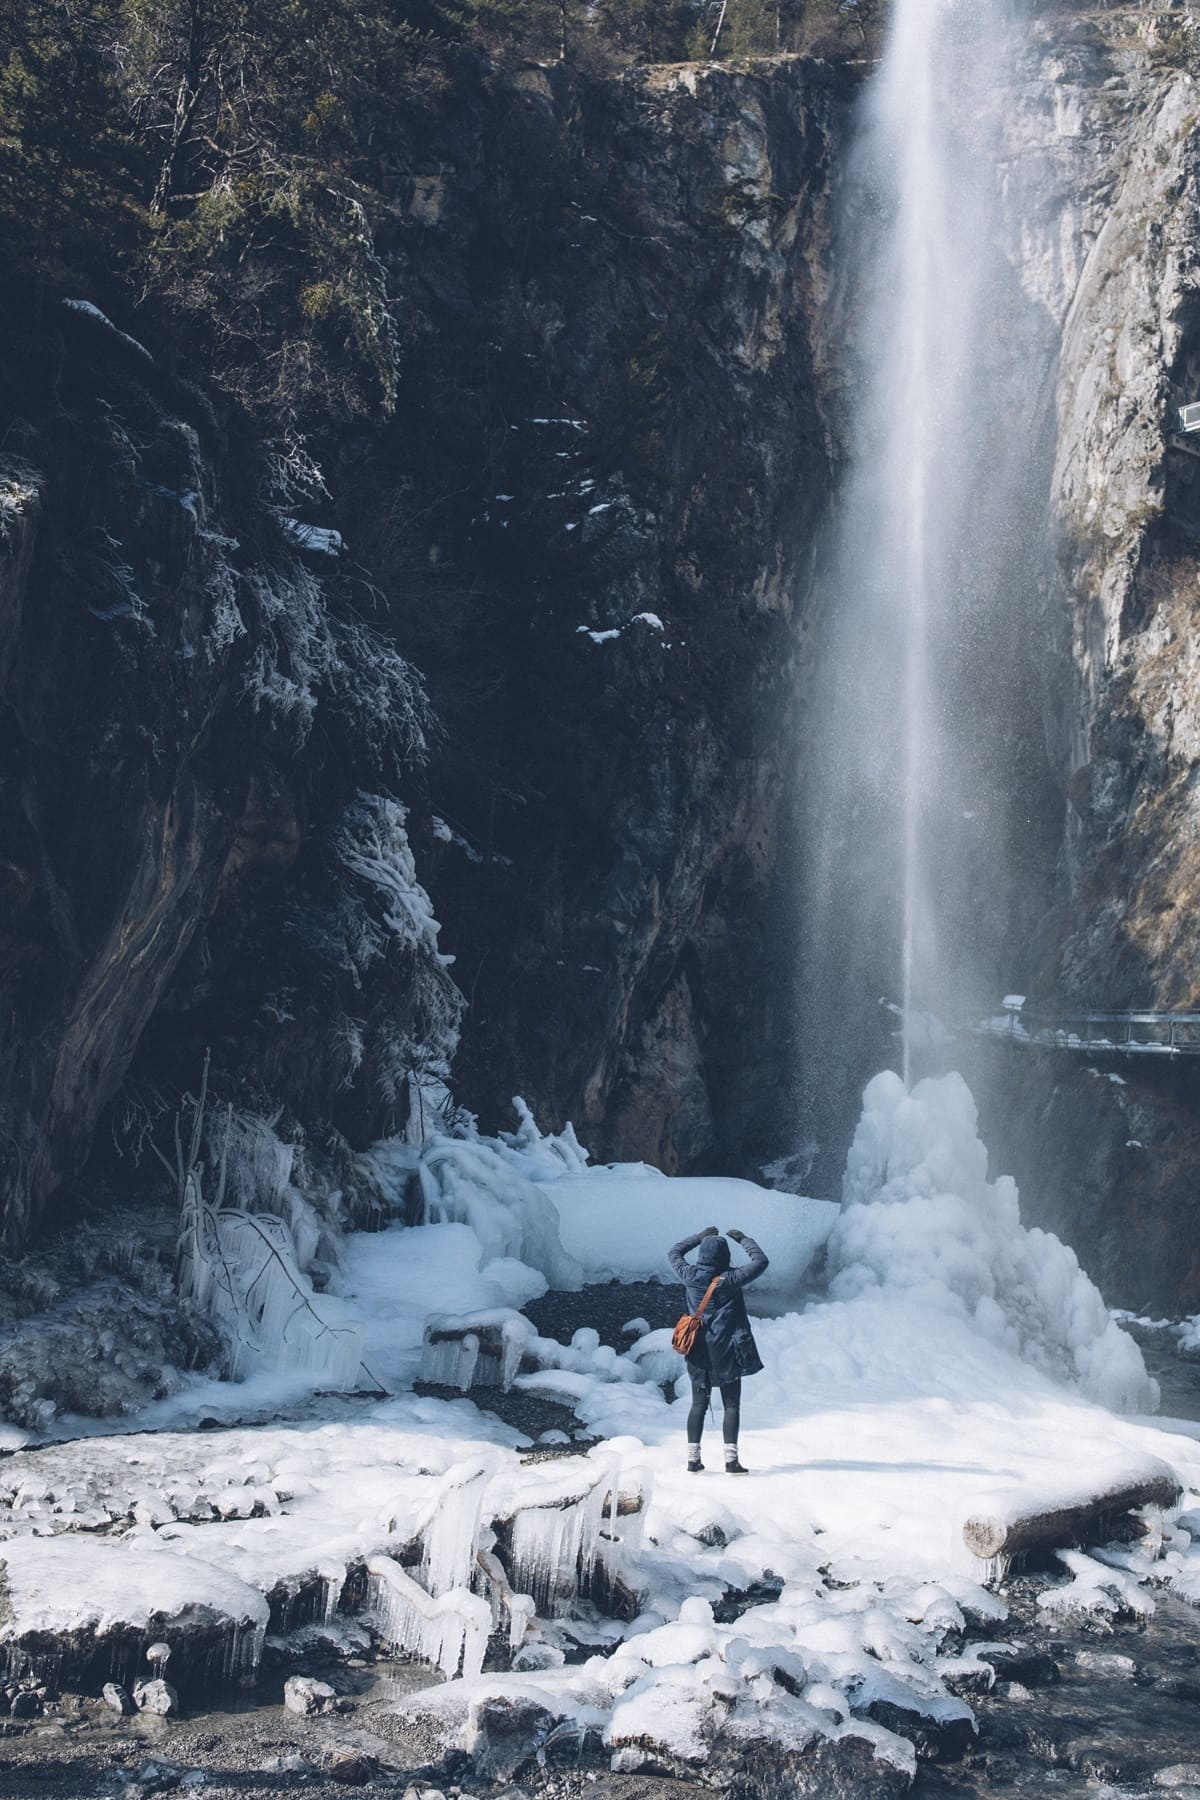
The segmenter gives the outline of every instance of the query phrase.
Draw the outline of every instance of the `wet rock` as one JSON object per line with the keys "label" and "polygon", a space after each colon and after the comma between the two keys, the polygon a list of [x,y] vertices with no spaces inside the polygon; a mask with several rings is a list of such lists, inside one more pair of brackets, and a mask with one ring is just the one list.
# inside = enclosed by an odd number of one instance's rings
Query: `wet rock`
{"label": "wet rock", "polygon": [[132,1791],[143,1800],[145,1796],[172,1791],[179,1786],[182,1771],[178,1765],[160,1760],[144,1763],[133,1776]]}
{"label": "wet rock", "polygon": [[594,1728],[580,1726],[569,1720],[558,1724],[549,1734],[540,1747],[539,1759],[544,1766],[559,1769],[589,1766],[598,1769],[607,1763],[608,1755],[600,1732]]}
{"label": "wet rock", "polygon": [[539,1746],[553,1728],[555,1721],[547,1709],[531,1701],[488,1698],[472,1709],[468,1749],[475,1772],[491,1781],[509,1782],[523,1769],[534,1761]]}
{"label": "wet rock", "polygon": [[287,1709],[300,1716],[313,1716],[333,1710],[337,1700],[336,1690],[327,1683],[306,1676],[293,1676],[286,1681],[284,1688],[284,1704]]}
{"label": "wet rock", "polygon": [[753,1745],[730,1746],[728,1755],[716,1745],[712,1773],[721,1775],[724,1800],[895,1800],[911,1788],[913,1776],[876,1755],[874,1746],[862,1738],[848,1737],[837,1740],[819,1738],[800,1750],[764,1740]]}
{"label": "wet rock", "polygon": [[1099,1746],[1091,1739],[1069,1741],[1064,1747],[1063,1760],[1067,1765],[1094,1781],[1115,1784],[1121,1784],[1134,1778],[1137,1772],[1134,1765],[1122,1759],[1120,1752]]}
{"label": "wet rock", "polygon": [[1151,1681],[1150,1686],[1158,1693],[1170,1698],[1190,1702],[1200,1707],[1200,1681],[1185,1676],[1167,1675],[1157,1675]]}
{"label": "wet rock", "polygon": [[270,1757],[257,1766],[260,1772],[274,1774],[293,1774],[304,1776],[316,1773],[316,1766],[307,1758],[298,1754]]}
{"label": "wet rock", "polygon": [[175,1688],[163,1678],[158,1677],[135,1684],[133,1695],[134,1702],[140,1711],[165,1716],[179,1712],[179,1697]]}
{"label": "wet rock", "polygon": [[866,1710],[866,1716],[912,1743],[919,1757],[931,1760],[951,1761],[959,1759],[976,1738],[976,1728],[971,1717],[963,1716],[935,1719],[915,1709],[880,1700],[872,1703]]}
{"label": "wet rock", "polygon": [[39,1715],[41,1711],[41,1702],[37,1694],[30,1690],[20,1690],[11,1697],[9,1710],[14,1719],[28,1719]]}
{"label": "wet rock", "polygon": [[365,1785],[377,1771],[378,1765],[371,1756],[355,1751],[337,1752],[327,1764],[327,1772],[331,1779],[346,1785],[357,1786]]}
{"label": "wet rock", "polygon": [[1061,1679],[1059,1664],[1047,1653],[1021,1648],[1003,1648],[980,1651],[980,1659],[989,1663],[995,1671],[997,1682],[1004,1681],[1015,1683],[1026,1689],[1042,1686]]}
{"label": "wet rock", "polygon": [[105,1684],[102,1690],[102,1700],[111,1710],[123,1716],[132,1715],[136,1709],[133,1701],[127,1689],[119,1683],[111,1682]]}
{"label": "wet rock", "polygon": [[1076,1667],[1085,1673],[1112,1679],[1134,1680],[1137,1673],[1137,1665],[1131,1657],[1115,1652],[1082,1649],[1077,1652],[1075,1658]]}
{"label": "wet rock", "polygon": [[404,1791],[403,1800],[446,1800],[446,1796],[443,1790],[434,1787],[411,1785]]}
{"label": "wet rock", "polygon": [[630,1743],[620,1745],[612,1751],[610,1762],[611,1771],[618,1775],[639,1775],[686,1778],[691,1772],[684,1763],[661,1746],[646,1740],[636,1744]]}
{"label": "wet rock", "polygon": [[1176,1791],[1193,1787],[1200,1789],[1200,1762],[1190,1762],[1171,1765],[1156,1772],[1153,1778],[1155,1785],[1161,1788]]}

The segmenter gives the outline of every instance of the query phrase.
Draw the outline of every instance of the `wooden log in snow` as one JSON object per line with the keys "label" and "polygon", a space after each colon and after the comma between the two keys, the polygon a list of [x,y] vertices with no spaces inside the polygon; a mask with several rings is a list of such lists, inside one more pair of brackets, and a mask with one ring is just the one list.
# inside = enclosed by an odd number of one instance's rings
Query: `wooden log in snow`
{"label": "wooden log in snow", "polygon": [[963,1526],[963,1536],[968,1548],[981,1559],[1008,1558],[1035,1548],[1050,1548],[1098,1540],[1106,1535],[1114,1520],[1142,1506],[1170,1507],[1179,1501],[1183,1489],[1169,1465],[1147,1457],[1134,1463],[1126,1460],[1117,1468],[1107,1464],[1095,1470],[1092,1481],[1075,1481],[1057,1491],[1047,1491],[1035,1496],[996,1496],[976,1503]]}

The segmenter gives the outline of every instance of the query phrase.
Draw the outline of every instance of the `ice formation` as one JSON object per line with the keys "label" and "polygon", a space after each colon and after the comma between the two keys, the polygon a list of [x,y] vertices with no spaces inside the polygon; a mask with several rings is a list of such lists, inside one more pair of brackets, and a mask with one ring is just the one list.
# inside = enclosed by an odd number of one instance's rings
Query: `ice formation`
{"label": "ice formation", "polygon": [[966,1083],[956,1074],[920,1081],[909,1094],[896,1074],[885,1071],[868,1084],[844,1179],[843,1210],[828,1243],[832,1296],[848,1300],[876,1289],[904,1292],[941,1311],[953,1311],[970,1320],[985,1337],[1049,1373],[1074,1382],[1092,1399],[1118,1410],[1152,1412],[1159,1397],[1136,1344],[1111,1317],[1098,1290],[1080,1268],[1074,1252],[1050,1233],[1021,1225],[1016,1185],[1009,1176],[987,1180],[987,1150],[978,1135],[976,1106]]}
{"label": "ice formation", "polygon": [[355,1320],[335,1317],[313,1290],[297,1259],[295,1238],[287,1223],[273,1214],[211,1204],[202,1195],[196,1174],[187,1177],[179,1254],[180,1294],[215,1321],[226,1345],[228,1375],[236,1379],[254,1371],[286,1369],[311,1376],[314,1384],[346,1389],[359,1383],[363,1351],[363,1334]]}
{"label": "ice formation", "polygon": [[[591,1170],[572,1133],[543,1138],[524,1108],[511,1135],[418,1131],[373,1147],[355,1171],[397,1223],[350,1237],[335,1255],[337,1294],[312,1295],[303,1265],[321,1252],[327,1222],[308,1205],[287,1150],[253,1120],[231,1126],[227,1207],[193,1204],[191,1290],[227,1322],[246,1380],[233,1394],[199,1378],[140,1417],[153,1435],[94,1437],[0,1460],[0,1597],[26,1622],[53,1600],[55,1630],[87,1625],[105,1594],[129,1589],[126,1610],[185,1595],[240,1614],[219,1653],[246,1674],[267,1615],[276,1638],[349,1609],[396,1651],[426,1657],[447,1679],[405,1704],[426,1711],[446,1738],[468,1748],[489,1695],[532,1700],[567,1729],[599,1733],[621,1767],[636,1767],[648,1741],[684,1764],[762,1734],[796,1744],[851,1732],[911,1768],[912,1747],[868,1716],[875,1702],[969,1730],[969,1712],[944,1686],[965,1665],[958,1638],[965,1616],[1003,1618],[962,1530],[985,1499],[990,1517],[1022,1516],[1062,1495],[1064,1465],[1090,1480],[1131,1478],[1157,1457],[1190,1492],[1186,1510],[1149,1545],[1097,1551],[1066,1570],[1048,1605],[1095,1610],[1151,1606],[1148,1580],[1200,1597],[1200,1443],[1104,1412],[1060,1381],[1138,1404],[1144,1377],[1068,1250],[1020,1224],[1012,1183],[989,1183],[969,1092],[957,1078],[923,1084],[910,1096],[884,1076],[870,1086],[848,1167],[844,1210],[739,1183],[666,1179],[638,1167]],[[543,1290],[613,1273],[613,1238],[625,1273],[654,1276],[667,1242],[704,1223],[740,1224],[762,1239],[782,1277],[757,1333],[766,1367],[745,1393],[742,1443],[749,1481],[696,1483],[682,1467],[681,1363],[666,1332],[629,1318],[618,1350],[584,1324],[565,1343],[540,1335],[518,1309]],[[592,1449],[555,1430],[522,1462],[523,1437],[469,1402],[404,1392],[418,1375],[464,1394],[496,1385],[570,1406]],[[384,1403],[305,1399],[354,1348],[396,1393]],[[231,1407],[262,1410],[263,1426],[186,1435],[171,1427]],[[829,1238],[832,1296],[781,1314]],[[749,1589],[769,1597],[722,1624],[720,1602]],[[303,1401],[291,1424],[271,1415]]]}
{"label": "ice formation", "polygon": [[590,1168],[570,1126],[558,1135],[540,1135],[525,1104],[514,1100],[520,1122],[517,1132],[487,1138],[473,1130],[457,1136],[432,1131],[418,1144],[394,1138],[375,1145],[359,1159],[364,1175],[397,1214],[406,1208],[412,1182],[418,1184],[423,1222],[468,1225],[480,1242],[482,1264],[510,1260],[536,1270],[557,1290],[571,1290],[593,1281],[654,1279],[673,1282],[665,1254],[668,1246],[708,1222],[744,1229],[771,1247],[771,1269],[751,1293],[757,1310],[777,1310],[799,1298],[838,1214],[835,1204],[770,1190],[733,1178],[669,1178],[644,1163]]}
{"label": "ice formation", "polygon": [[491,1610],[486,1600],[464,1588],[450,1589],[434,1598],[394,1561],[385,1555],[374,1555],[367,1562],[369,1581],[367,1608],[386,1645],[420,1656],[442,1670],[448,1678],[477,1675],[481,1670],[492,1623]]}

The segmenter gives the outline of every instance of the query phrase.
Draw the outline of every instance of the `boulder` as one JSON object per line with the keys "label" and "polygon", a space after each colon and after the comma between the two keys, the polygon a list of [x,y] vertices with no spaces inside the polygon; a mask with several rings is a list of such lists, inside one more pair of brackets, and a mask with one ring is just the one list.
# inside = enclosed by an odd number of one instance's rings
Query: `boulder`
{"label": "boulder", "polygon": [[873,1702],[866,1708],[866,1716],[913,1744],[918,1756],[928,1760],[947,1761],[957,1760],[974,1741],[977,1728],[971,1715],[960,1713],[934,1717],[914,1707],[882,1699]]}
{"label": "boulder", "polygon": [[286,1682],[284,1688],[284,1704],[287,1709],[300,1716],[313,1716],[334,1710],[337,1699],[336,1691],[327,1683],[305,1676],[292,1676]]}
{"label": "boulder", "polygon": [[346,1785],[357,1786],[365,1785],[376,1772],[378,1766],[372,1757],[357,1751],[343,1751],[333,1755],[327,1766],[327,1772],[331,1779]]}
{"label": "boulder", "polygon": [[980,1659],[993,1666],[997,1682],[1013,1683],[1027,1689],[1058,1681],[1061,1677],[1058,1663],[1047,1653],[1014,1646],[984,1649],[979,1652]]}
{"label": "boulder", "polygon": [[123,1716],[132,1715],[136,1709],[133,1701],[127,1689],[119,1683],[110,1682],[105,1684],[102,1690],[102,1698],[105,1704],[115,1712]]}
{"label": "boulder", "polygon": [[898,1800],[912,1786],[913,1774],[878,1756],[872,1742],[851,1736],[838,1739],[816,1738],[801,1750],[764,1738],[751,1744],[730,1745],[725,1755],[717,1745],[724,1800]]}
{"label": "boulder", "polygon": [[0,1547],[0,1656],[19,1657],[22,1666],[83,1692],[98,1692],[106,1682],[119,1681],[142,1661],[146,1640],[170,1646],[175,1687],[192,1697],[226,1679],[254,1679],[270,1612],[263,1594],[228,1571],[177,1550],[97,1538],[91,1534],[64,1533],[55,1537],[13,1537]]}
{"label": "boulder", "polygon": [[489,1781],[511,1782],[519,1771],[535,1761],[539,1746],[554,1726],[554,1716],[545,1708],[530,1700],[488,1696],[471,1707],[468,1723],[467,1748],[476,1773]]}
{"label": "boulder", "polygon": [[163,1678],[157,1677],[136,1683],[133,1692],[133,1698],[138,1710],[164,1716],[179,1712],[179,1697],[175,1688]]}

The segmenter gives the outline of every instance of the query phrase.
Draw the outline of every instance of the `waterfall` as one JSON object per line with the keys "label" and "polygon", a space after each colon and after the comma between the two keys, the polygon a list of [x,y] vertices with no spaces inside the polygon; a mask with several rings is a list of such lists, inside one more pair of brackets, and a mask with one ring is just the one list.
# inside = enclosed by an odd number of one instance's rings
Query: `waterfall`
{"label": "waterfall", "polygon": [[1002,0],[896,0],[883,59],[865,94],[842,211],[832,337],[844,347],[848,467],[815,596],[818,700],[806,771],[810,857],[805,1004],[821,1023],[823,1071],[812,1079],[856,1092],[863,1074],[850,1047],[831,1055],[830,1036],[870,1044],[865,1064],[878,1060],[880,1029],[871,1022],[881,997],[901,1009],[901,1068],[907,1084],[926,1021],[992,1003],[995,985],[1021,977],[1017,922],[1024,806],[1022,771],[1040,734],[1026,656],[1042,507],[1035,472],[1044,465],[1043,328],[1003,251],[1013,232],[1003,133],[1006,91],[1014,81],[1022,34]]}

